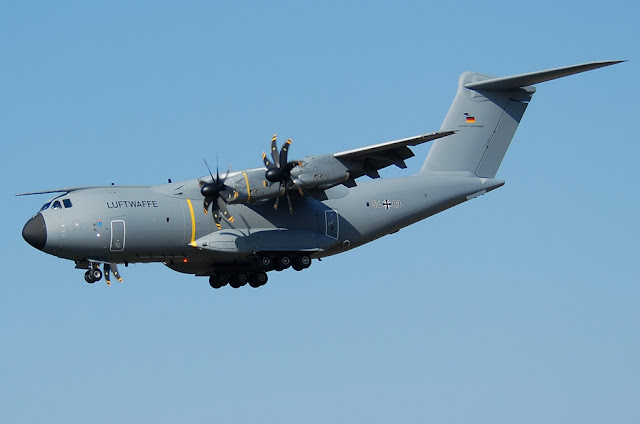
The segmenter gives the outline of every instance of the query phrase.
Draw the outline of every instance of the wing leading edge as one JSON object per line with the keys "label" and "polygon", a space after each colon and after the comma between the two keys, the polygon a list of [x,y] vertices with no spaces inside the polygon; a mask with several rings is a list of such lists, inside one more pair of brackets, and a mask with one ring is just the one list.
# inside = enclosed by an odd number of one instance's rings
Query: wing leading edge
{"label": "wing leading edge", "polygon": [[349,168],[350,176],[350,182],[359,177],[366,175],[372,178],[380,178],[378,171],[391,165],[395,165],[403,169],[407,167],[404,161],[409,158],[415,156],[411,149],[407,146],[415,146],[454,134],[457,131],[442,131],[383,143],[361,148],[335,153],[333,156],[342,162]]}

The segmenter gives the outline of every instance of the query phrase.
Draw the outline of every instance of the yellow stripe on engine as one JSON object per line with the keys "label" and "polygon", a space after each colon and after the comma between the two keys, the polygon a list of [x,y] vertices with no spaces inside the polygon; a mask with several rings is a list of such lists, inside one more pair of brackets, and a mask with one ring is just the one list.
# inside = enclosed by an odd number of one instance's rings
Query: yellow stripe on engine
{"label": "yellow stripe on engine", "polygon": [[194,210],[190,199],[186,199],[187,203],[189,207],[191,219],[191,225],[192,229],[191,234],[191,238],[190,245],[195,247],[196,245],[195,241],[196,231],[196,223],[195,219]]}
{"label": "yellow stripe on engine", "polygon": [[250,200],[251,194],[251,190],[249,184],[248,176],[245,171],[241,173],[244,175],[247,187],[247,196],[248,194],[247,202],[251,201]]}

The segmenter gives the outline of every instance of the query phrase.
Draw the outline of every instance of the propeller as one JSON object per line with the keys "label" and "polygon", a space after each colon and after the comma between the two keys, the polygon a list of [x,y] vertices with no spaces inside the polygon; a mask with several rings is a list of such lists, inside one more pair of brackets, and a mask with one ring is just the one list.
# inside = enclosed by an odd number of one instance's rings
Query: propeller
{"label": "propeller", "polygon": [[231,169],[230,165],[224,178],[220,178],[218,166],[216,168],[216,176],[215,179],[208,164],[205,158],[204,162],[210,174],[212,181],[211,183],[205,183],[201,181],[201,193],[204,198],[203,207],[205,214],[208,214],[209,207],[211,207],[213,214],[213,218],[217,228],[220,229],[221,216],[231,223],[234,223],[234,217],[229,213],[226,202],[221,193],[225,191],[227,187],[224,183]]}
{"label": "propeller", "polygon": [[[288,149],[292,142],[291,138],[285,142],[279,153],[278,150],[276,140],[277,137],[274,133],[271,143],[271,155],[274,162],[270,162],[267,157],[266,153],[263,152],[263,161],[267,169],[265,176],[266,180],[272,183],[279,183],[281,189],[284,188],[285,195],[287,199],[290,213],[292,213],[292,207],[290,198],[287,189],[289,184],[297,187],[293,182],[291,176],[291,170],[300,163],[296,162],[288,162]],[[274,209],[278,208],[279,201],[280,197],[277,197],[274,204]],[[299,191],[302,196],[302,192],[298,186]]]}

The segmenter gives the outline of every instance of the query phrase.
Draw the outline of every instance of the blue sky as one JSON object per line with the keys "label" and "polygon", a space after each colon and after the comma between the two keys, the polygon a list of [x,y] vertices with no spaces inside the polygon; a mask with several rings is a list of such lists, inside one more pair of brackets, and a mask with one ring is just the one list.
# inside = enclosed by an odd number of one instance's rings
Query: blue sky
{"label": "blue sky", "polygon": [[[637,267],[640,206],[636,197],[638,88],[637,5],[616,0],[608,2],[451,2],[268,2],[4,2],[0,7],[0,138],[2,142],[4,283],[1,297],[0,422],[264,422],[295,423],[357,422],[628,423],[640,421],[640,321]],[[467,69],[501,76],[604,59],[629,59],[627,63],[540,85],[497,175],[508,182],[503,188],[344,255],[329,258],[303,272],[278,272],[262,289],[212,290],[205,279],[175,273],[159,264],[123,267],[123,285],[87,284],[73,264],[34,250],[21,239],[22,224],[47,200],[43,197],[15,198],[14,193],[88,184],[156,184],[204,175],[203,156],[240,169],[258,166],[273,133],[294,140],[291,155],[329,153],[438,130],[453,98],[459,74]],[[398,177],[418,170],[429,149],[422,145],[406,171],[388,170],[382,177]]]}

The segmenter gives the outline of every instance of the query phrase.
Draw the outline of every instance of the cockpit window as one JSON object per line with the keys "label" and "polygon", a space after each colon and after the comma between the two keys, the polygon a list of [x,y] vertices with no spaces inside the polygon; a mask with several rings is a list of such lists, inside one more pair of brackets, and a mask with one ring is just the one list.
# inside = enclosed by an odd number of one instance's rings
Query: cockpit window
{"label": "cockpit window", "polygon": [[63,199],[62,201],[65,208],[70,208],[72,207],[72,203],[71,203],[70,199]]}
{"label": "cockpit window", "polygon": [[48,209],[51,203],[52,202],[48,202],[44,204],[40,210],[40,211],[44,211],[44,210]]}
{"label": "cockpit window", "polygon": [[52,209],[58,209],[62,208],[62,207],[59,201],[57,200],[51,205]]}

